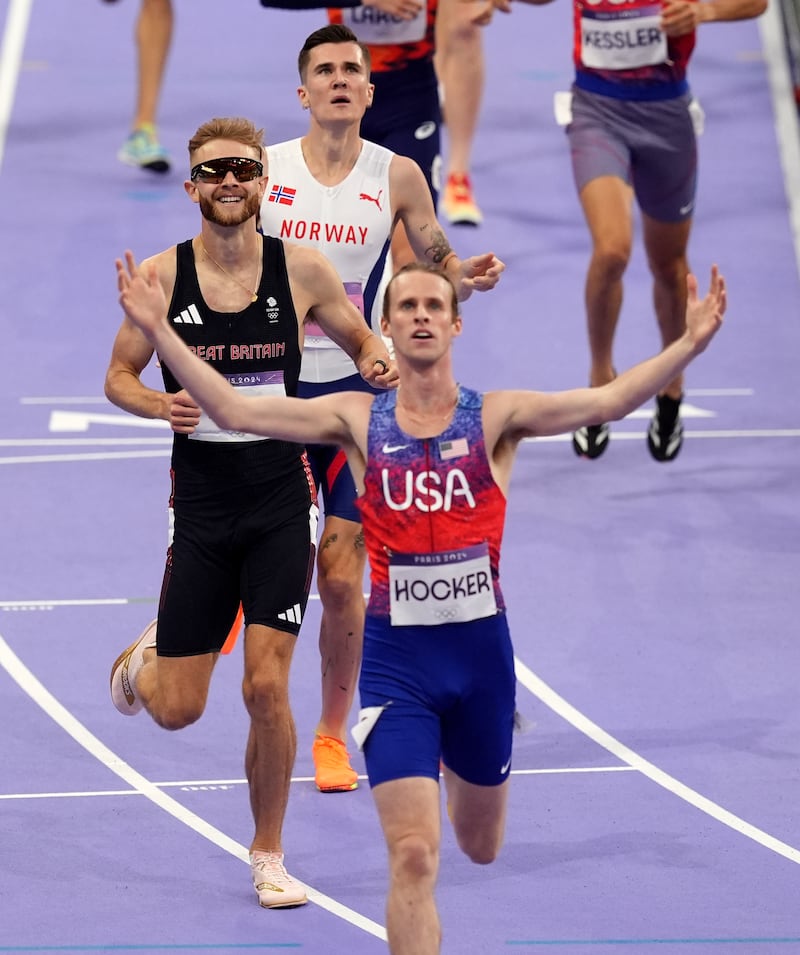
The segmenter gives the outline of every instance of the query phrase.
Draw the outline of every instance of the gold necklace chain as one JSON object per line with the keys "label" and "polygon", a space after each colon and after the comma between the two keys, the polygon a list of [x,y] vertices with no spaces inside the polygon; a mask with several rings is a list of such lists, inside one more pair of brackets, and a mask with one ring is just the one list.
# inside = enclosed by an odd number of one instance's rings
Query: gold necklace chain
{"label": "gold necklace chain", "polygon": [[[413,411],[401,401],[401,391],[398,389],[397,407],[404,411],[405,413],[417,418],[430,417],[430,413]],[[434,422],[444,421],[451,417],[458,405],[459,393],[457,384],[453,403],[444,415],[437,415],[433,417]]]}
{"label": "gold necklace chain", "polygon": [[205,256],[224,274],[251,296],[251,303],[255,303],[258,298],[257,291],[252,290],[241,282],[211,256],[208,252],[203,242],[202,238],[198,235],[198,245]]}

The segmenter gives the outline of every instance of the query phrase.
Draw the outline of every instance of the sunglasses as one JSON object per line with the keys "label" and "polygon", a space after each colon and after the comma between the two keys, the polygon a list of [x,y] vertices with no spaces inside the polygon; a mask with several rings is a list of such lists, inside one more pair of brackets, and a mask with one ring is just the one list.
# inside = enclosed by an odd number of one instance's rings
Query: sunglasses
{"label": "sunglasses", "polygon": [[200,181],[215,184],[221,183],[229,172],[233,174],[237,182],[244,182],[253,180],[263,175],[263,164],[255,159],[240,157],[226,157],[195,165],[191,170],[190,177],[192,181]]}

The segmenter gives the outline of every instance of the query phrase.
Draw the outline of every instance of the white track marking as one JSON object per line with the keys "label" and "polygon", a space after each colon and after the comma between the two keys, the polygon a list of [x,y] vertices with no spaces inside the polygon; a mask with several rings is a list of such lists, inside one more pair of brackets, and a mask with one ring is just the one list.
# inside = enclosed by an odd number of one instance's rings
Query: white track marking
{"label": "white track marking", "polygon": [[6,139],[23,53],[32,4],[32,0],[11,0],[7,10],[5,28],[0,46],[0,168],[4,157]]}
{"label": "white track marking", "polygon": [[[241,861],[249,864],[249,856],[247,848],[234,840],[196,814],[187,809],[120,758],[80,723],[42,684],[13,652],[0,635],[0,664],[25,693],[62,729],[91,755],[136,790],[178,821]],[[387,941],[386,930],[377,923],[307,885],[306,887],[309,900],[360,929],[382,940]]]}
{"label": "white track marking", "polygon": [[658,785],[728,827],[793,862],[800,865],[800,851],[736,816],[682,783],[639,755],[594,723],[554,691],[521,661],[515,657],[517,679],[534,695],[565,720],[590,739],[623,762],[638,770]]}

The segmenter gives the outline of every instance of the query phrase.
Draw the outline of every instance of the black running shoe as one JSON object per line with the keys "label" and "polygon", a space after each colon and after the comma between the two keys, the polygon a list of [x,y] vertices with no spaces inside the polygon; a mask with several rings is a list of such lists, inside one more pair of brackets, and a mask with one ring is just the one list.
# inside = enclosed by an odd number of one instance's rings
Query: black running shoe
{"label": "black running shoe", "polygon": [[682,398],[674,399],[666,395],[657,395],[656,400],[656,410],[650,424],[647,435],[647,441],[650,452],[654,459],[660,462],[673,461],[677,456],[683,443],[683,426],[679,415],[679,411]]}
{"label": "black running shoe", "polygon": [[590,459],[596,459],[606,450],[610,436],[610,427],[606,422],[599,425],[585,426],[578,429],[572,434],[572,443],[573,449],[578,456]]}

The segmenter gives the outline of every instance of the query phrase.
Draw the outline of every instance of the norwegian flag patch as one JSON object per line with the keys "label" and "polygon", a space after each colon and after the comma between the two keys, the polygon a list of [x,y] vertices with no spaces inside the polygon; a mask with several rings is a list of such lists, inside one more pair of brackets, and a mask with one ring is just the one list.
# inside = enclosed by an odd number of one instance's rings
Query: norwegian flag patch
{"label": "norwegian flag patch", "polygon": [[296,189],[280,185],[273,185],[268,198],[269,202],[291,206],[296,196]]}

